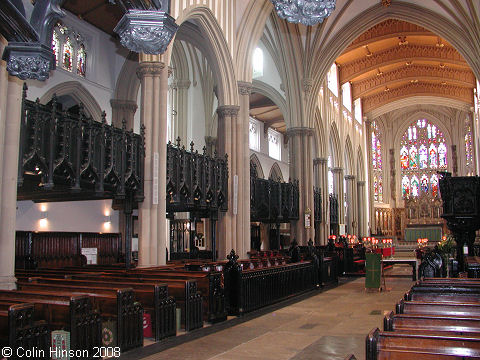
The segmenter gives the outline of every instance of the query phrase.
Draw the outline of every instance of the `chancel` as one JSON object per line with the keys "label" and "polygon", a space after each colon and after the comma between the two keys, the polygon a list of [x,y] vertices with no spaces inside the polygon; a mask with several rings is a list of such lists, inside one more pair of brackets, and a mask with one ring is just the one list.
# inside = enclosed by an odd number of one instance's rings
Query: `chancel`
{"label": "chancel", "polygon": [[84,357],[228,359],[245,358],[332,359],[427,358],[478,358],[480,250],[477,233],[480,228],[480,36],[480,3],[469,0],[94,0],[4,0],[0,2],[0,282],[0,347],[5,358],[22,349],[41,358],[52,358],[52,352]]}

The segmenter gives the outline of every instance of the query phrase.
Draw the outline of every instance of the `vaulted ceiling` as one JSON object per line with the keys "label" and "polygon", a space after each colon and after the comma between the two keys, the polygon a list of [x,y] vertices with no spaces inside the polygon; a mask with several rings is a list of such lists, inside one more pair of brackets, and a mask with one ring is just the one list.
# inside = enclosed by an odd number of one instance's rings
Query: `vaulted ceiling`
{"label": "vaulted ceiling", "polygon": [[402,21],[391,19],[378,24],[364,33],[353,42],[336,60],[339,70],[339,80],[341,85],[348,81],[352,86],[352,93],[353,99],[362,98],[363,109],[365,113],[395,100],[417,95],[423,95],[445,97],[468,103],[473,103],[473,89],[475,85],[475,76],[462,56],[445,40],[431,32],[419,26]]}

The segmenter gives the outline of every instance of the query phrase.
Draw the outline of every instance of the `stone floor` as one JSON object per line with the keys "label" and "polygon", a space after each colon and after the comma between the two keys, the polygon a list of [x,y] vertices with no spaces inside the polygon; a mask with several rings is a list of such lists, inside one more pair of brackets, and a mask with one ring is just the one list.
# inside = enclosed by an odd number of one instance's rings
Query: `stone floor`
{"label": "stone floor", "polygon": [[365,359],[365,338],[369,331],[376,327],[383,328],[383,320],[385,313],[393,311],[396,303],[413,284],[411,277],[411,266],[395,265],[392,269],[386,271],[386,291],[365,291],[364,286],[365,277],[342,279],[337,287],[307,295],[286,305],[255,314],[251,314],[243,319],[236,318],[203,330],[204,334],[190,334],[185,336],[184,343],[170,348],[156,344],[128,352],[121,357],[127,359],[164,360],[228,360],[293,359],[298,360],[309,359],[344,359],[348,355],[353,353],[357,359]]}

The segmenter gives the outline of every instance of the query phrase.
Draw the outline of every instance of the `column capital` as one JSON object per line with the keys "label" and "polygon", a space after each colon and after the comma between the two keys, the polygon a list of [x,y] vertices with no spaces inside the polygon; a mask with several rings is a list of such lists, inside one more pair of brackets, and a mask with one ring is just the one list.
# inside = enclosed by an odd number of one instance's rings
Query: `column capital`
{"label": "column capital", "polygon": [[313,84],[314,82],[312,78],[303,78],[302,83],[302,88],[305,93],[310,93],[313,87]]}
{"label": "column capital", "polygon": [[177,89],[189,89],[189,88],[191,85],[191,81],[188,79],[179,79],[175,81],[175,86],[176,84]]}
{"label": "column capital", "polygon": [[239,94],[242,95],[250,95],[252,91],[252,83],[243,81],[238,81],[237,84],[238,84]]}
{"label": "column capital", "polygon": [[332,173],[338,173],[343,172],[344,169],[341,167],[334,167],[331,169]]}
{"label": "column capital", "polygon": [[215,137],[209,136],[205,136],[205,139],[206,145],[215,145],[217,140],[217,138]]}
{"label": "column capital", "polygon": [[296,136],[313,136],[315,132],[314,128],[306,127],[294,127],[287,129],[286,134],[286,135],[288,138]]}
{"label": "column capital", "polygon": [[327,164],[328,162],[328,158],[318,157],[319,158],[314,158],[313,161],[314,165],[323,164]]}
{"label": "column capital", "polygon": [[240,107],[235,105],[222,105],[224,106],[219,106],[217,109],[217,113],[219,117],[232,116],[237,116],[239,112]]}
{"label": "column capital", "polygon": [[139,65],[136,72],[138,78],[141,79],[148,76],[150,77],[159,76],[165,68],[165,64],[162,62],[143,62],[139,64]]}
{"label": "column capital", "polygon": [[358,180],[360,181],[357,181],[357,186],[365,186],[366,182],[367,181],[362,180]]}
{"label": "column capital", "polygon": [[138,106],[135,101],[129,100],[111,99],[110,102],[112,108],[129,111],[133,111],[134,113],[138,108]]}
{"label": "column capital", "polygon": [[346,180],[355,180],[356,178],[356,176],[354,175],[345,175],[344,178]]}

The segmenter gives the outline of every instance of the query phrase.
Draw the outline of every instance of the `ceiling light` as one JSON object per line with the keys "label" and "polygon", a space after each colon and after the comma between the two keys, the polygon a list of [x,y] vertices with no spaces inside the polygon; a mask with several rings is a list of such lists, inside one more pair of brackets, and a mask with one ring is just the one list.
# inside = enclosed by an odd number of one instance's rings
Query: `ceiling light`
{"label": "ceiling light", "polygon": [[398,37],[399,41],[398,45],[401,46],[403,46],[408,45],[408,41],[406,40],[406,36],[402,36]]}
{"label": "ceiling light", "polygon": [[308,26],[312,26],[322,22],[332,13],[335,8],[336,0],[271,0],[279,17],[285,19],[289,22],[296,23],[301,23]]}
{"label": "ceiling light", "polygon": [[404,64],[407,66],[409,66],[413,64],[413,62],[412,61],[408,61]]}
{"label": "ceiling light", "polygon": [[383,72],[379,69],[378,68],[376,75],[379,76],[383,75]]}

